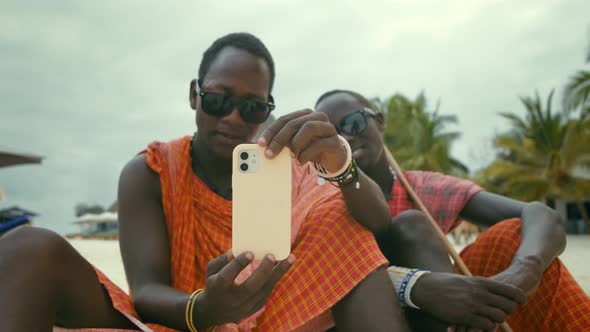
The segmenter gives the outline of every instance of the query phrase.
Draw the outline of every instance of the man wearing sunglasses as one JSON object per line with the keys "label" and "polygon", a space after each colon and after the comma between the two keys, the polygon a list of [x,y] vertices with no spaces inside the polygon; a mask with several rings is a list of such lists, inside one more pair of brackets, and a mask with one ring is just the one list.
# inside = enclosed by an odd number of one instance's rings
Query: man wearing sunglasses
{"label": "man wearing sunglasses", "polygon": [[[284,262],[267,255],[254,270],[252,263],[252,253],[231,253],[231,180],[232,150],[239,144],[253,141],[258,129],[275,107],[271,94],[274,81],[274,63],[269,52],[259,39],[247,33],[236,33],[217,39],[204,53],[197,78],[190,83],[189,102],[196,115],[197,134],[168,142],[155,142],[126,165],[121,174],[118,193],[120,245],[132,297],[126,294],[86,261],[59,235],[37,228],[23,228],[5,234],[0,240],[0,331],[48,331],[54,324],[66,328],[103,328],[166,331],[178,330],[209,331],[214,327],[221,331],[325,331],[336,324],[339,331],[406,331],[407,327],[386,271],[386,262],[371,233],[354,221],[348,213],[339,189],[329,186],[316,186],[316,177],[294,161],[293,172],[292,254]],[[312,161],[331,171],[341,168],[348,156],[326,115],[304,110],[280,118],[264,132],[259,142],[267,147],[267,156],[271,157],[287,146],[299,162]],[[260,201],[264,203],[266,195],[273,194],[260,192]]]}
{"label": "man wearing sunglasses", "polygon": [[[417,331],[446,331],[449,325],[458,326],[460,331],[471,329],[490,331],[506,319],[515,331],[575,331],[590,330],[590,300],[557,257],[565,249],[565,233],[559,216],[555,211],[539,203],[525,203],[483,191],[471,182],[432,172],[404,171],[408,180],[445,233],[449,231],[463,219],[491,228],[480,235],[476,241],[460,254],[473,274],[480,277],[467,277],[456,274],[442,243],[424,216],[418,212],[392,169],[382,137],[385,122],[383,114],[373,111],[367,99],[354,91],[334,90],[321,95],[316,104],[316,111],[326,114],[339,133],[349,141],[358,166],[382,189],[376,194],[369,185],[344,195],[351,212],[358,221],[375,232],[381,249],[391,264],[413,268],[409,270],[393,266],[388,269],[395,285],[401,273],[402,282],[395,286],[412,328]],[[367,200],[369,195],[374,200],[388,202],[392,218],[390,223],[380,224],[373,221],[376,210],[362,209],[358,202]],[[528,296],[524,305],[524,293]]]}

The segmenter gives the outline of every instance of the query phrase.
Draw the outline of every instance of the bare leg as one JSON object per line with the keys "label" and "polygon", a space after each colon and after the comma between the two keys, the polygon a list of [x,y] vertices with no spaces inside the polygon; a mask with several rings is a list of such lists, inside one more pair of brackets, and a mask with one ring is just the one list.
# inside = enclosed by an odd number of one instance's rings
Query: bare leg
{"label": "bare leg", "polygon": [[51,331],[54,324],[72,328],[90,327],[105,328],[133,328],[132,324],[120,313],[114,309],[106,292],[100,283],[91,265],[63,238],[57,234],[44,229],[29,227],[20,227],[0,237],[0,301],[0,311],[2,315],[0,322],[0,331]]}
{"label": "bare leg", "polygon": [[372,273],[358,285],[332,309],[338,331],[409,331],[407,324],[404,318],[398,301],[394,294],[393,286],[384,267],[379,269]]}
{"label": "bare leg", "polygon": [[[415,210],[410,210],[397,215],[392,222],[389,232],[377,235],[377,240],[382,251],[392,265],[423,269],[438,272],[455,272],[444,246],[423,213]],[[413,331],[447,331],[447,324],[420,310],[407,309],[405,314]]]}

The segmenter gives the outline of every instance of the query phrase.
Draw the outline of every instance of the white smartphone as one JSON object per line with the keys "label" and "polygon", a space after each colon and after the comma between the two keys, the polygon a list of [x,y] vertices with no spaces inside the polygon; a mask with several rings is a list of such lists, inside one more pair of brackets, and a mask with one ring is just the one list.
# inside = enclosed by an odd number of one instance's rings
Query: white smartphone
{"label": "white smartphone", "polygon": [[248,250],[253,253],[256,260],[261,260],[266,254],[272,254],[278,260],[286,259],[291,252],[291,160],[288,148],[284,148],[279,155],[272,159],[267,159],[264,154],[265,148],[255,144],[240,144],[233,150],[232,181],[232,251],[236,256]]}

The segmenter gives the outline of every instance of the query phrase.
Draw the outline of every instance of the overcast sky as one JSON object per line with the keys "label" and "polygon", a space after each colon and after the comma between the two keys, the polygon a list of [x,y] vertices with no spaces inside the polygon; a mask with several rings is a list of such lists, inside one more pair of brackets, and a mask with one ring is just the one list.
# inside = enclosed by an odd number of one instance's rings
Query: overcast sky
{"label": "overcast sky", "polygon": [[127,160],[153,140],[169,140],[194,131],[194,116],[187,103],[188,83],[195,76],[202,52],[218,37],[230,32],[247,31],[261,37],[273,55],[278,69],[274,93],[277,104],[277,115],[312,106],[319,95],[329,89],[342,88],[354,89],[370,97],[377,96],[384,98],[396,92],[414,96],[423,88],[433,105],[440,97],[442,113],[457,114],[460,123],[449,129],[461,131],[463,135],[453,148],[453,154],[474,169],[483,166],[489,159],[491,138],[506,125],[496,114],[501,111],[523,112],[517,97],[538,91],[545,96],[553,87],[561,89],[569,75],[582,68],[588,37],[590,0],[502,1],[343,1],[284,1],[270,0],[248,1],[105,1],[2,1],[0,6],[0,146],[46,156],[43,165],[0,168],[0,186],[7,194],[0,207],[18,205],[41,213],[35,224],[64,233],[73,231],[73,208],[78,201],[108,205],[115,200],[119,172]]}

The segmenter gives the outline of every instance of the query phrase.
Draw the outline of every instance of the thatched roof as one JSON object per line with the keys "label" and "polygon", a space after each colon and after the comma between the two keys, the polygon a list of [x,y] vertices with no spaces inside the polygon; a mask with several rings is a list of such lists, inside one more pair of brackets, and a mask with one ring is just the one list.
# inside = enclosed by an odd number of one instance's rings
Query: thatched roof
{"label": "thatched roof", "polygon": [[72,223],[75,224],[86,224],[109,223],[118,223],[118,217],[117,213],[109,212],[108,211],[99,214],[89,213],[85,214],[81,216]]}

